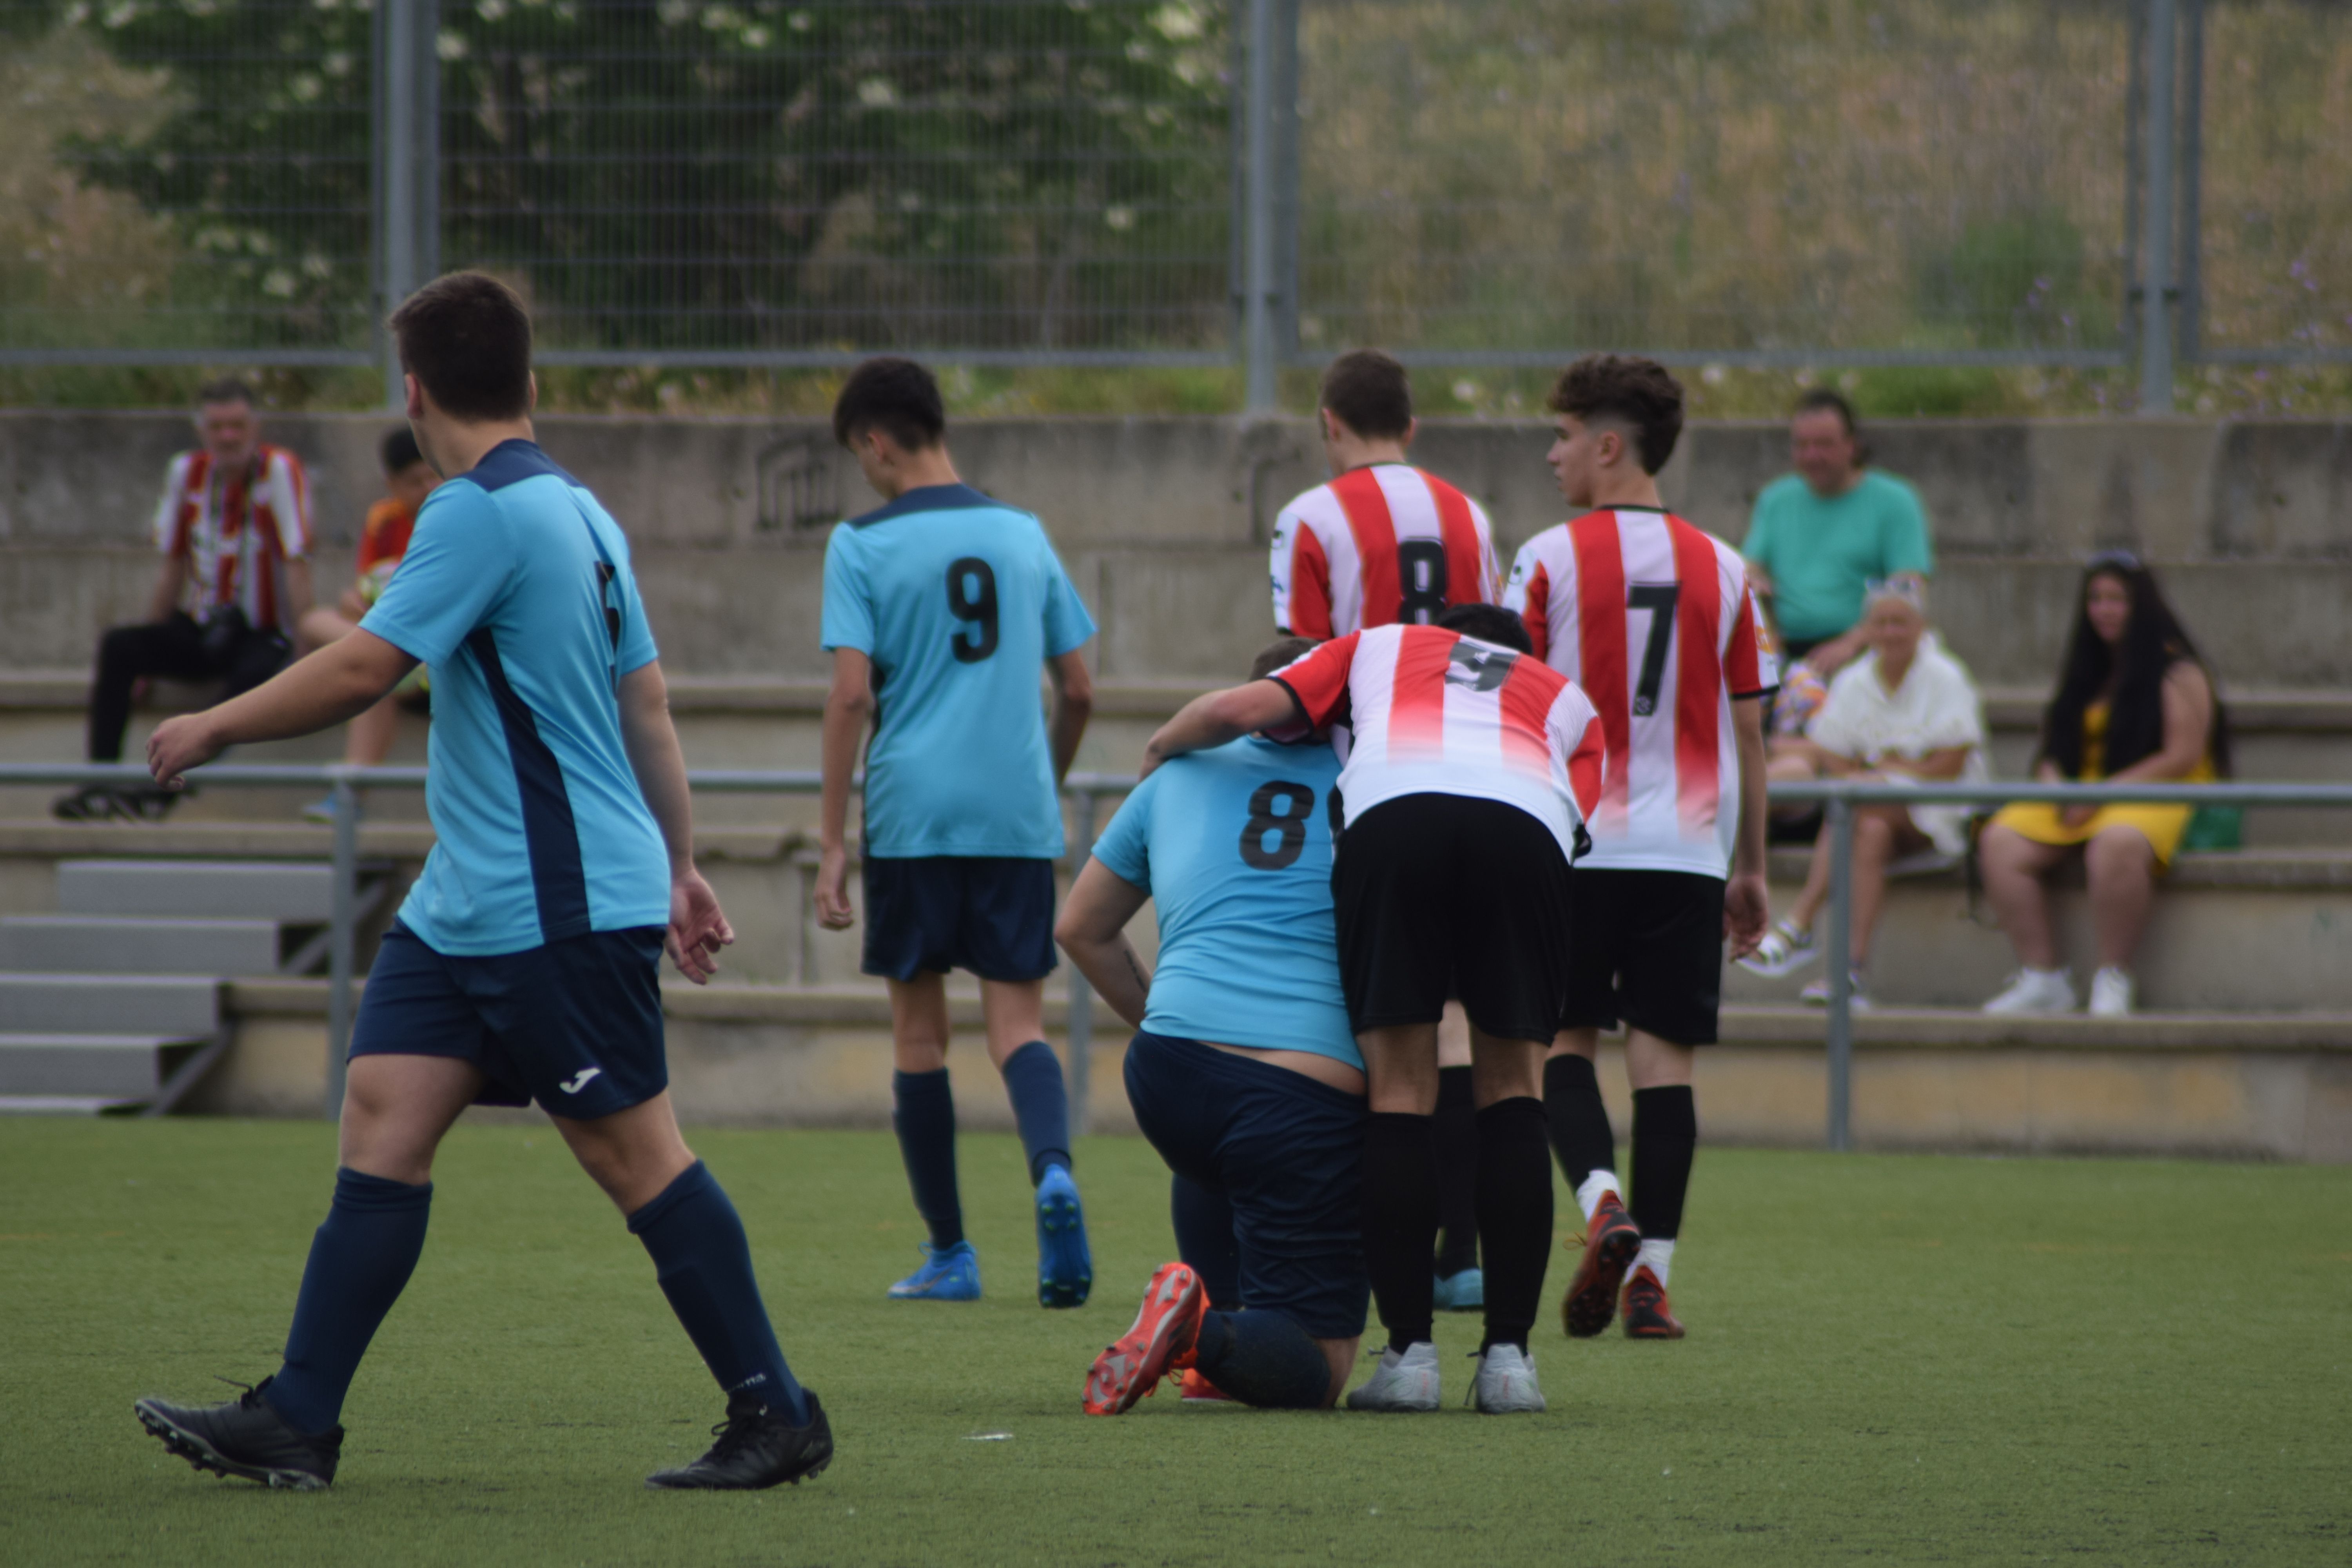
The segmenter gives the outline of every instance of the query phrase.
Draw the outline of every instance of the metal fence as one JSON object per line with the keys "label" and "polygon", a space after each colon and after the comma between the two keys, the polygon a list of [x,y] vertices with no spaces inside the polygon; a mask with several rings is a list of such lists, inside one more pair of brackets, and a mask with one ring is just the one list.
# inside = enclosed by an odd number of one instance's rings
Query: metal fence
{"label": "metal fence", "polygon": [[1548,364],[1595,346],[1719,365],[2141,365],[2147,405],[2168,401],[2174,362],[2352,361],[2352,7],[2346,0],[0,0],[0,363],[378,363],[384,307],[444,265],[488,266],[526,287],[553,364],[835,365],[887,347],[971,363],[1245,365],[1253,406],[1271,406],[1275,371],[1376,340],[1425,364]]}

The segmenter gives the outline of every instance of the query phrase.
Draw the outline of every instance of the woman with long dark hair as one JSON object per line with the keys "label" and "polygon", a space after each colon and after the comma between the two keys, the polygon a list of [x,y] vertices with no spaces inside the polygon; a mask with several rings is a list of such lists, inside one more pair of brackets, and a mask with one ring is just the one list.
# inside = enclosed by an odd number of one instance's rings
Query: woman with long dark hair
{"label": "woman with long dark hair", "polygon": [[[2044,718],[2034,778],[2049,782],[2203,782],[2228,774],[2230,765],[2227,723],[2210,675],[2147,567],[2127,551],[2095,554],[2086,567],[2064,666]],[[1994,1014],[2059,1013],[2076,1005],[2073,980],[2058,958],[2044,878],[2078,848],[2083,852],[2100,966],[2092,980],[2089,1012],[2117,1017],[2131,1012],[2135,987],[2129,966],[2152,908],[2156,878],[2173,858],[2193,812],[2191,807],[2131,804],[2069,807],[2014,803],[1996,815],[1983,834],[1979,851],[1986,891],[2018,955],[2021,972],[1984,1009]]]}

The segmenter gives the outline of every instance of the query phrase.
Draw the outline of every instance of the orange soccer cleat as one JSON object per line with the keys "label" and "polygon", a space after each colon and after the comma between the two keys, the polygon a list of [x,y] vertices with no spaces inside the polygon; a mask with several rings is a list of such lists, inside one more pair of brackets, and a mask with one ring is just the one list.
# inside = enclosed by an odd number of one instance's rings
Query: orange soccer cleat
{"label": "orange soccer cleat", "polygon": [[1218,1387],[1194,1367],[1183,1368],[1179,1384],[1183,1403],[1237,1403],[1233,1396]]}
{"label": "orange soccer cleat", "polygon": [[1630,1338],[1675,1340],[1685,1337],[1685,1327],[1674,1317],[1665,1289],[1646,1266],[1635,1268],[1624,1284],[1622,1305],[1625,1334]]}
{"label": "orange soccer cleat", "polygon": [[1622,1279],[1639,1249],[1642,1236],[1613,1192],[1603,1196],[1591,1219],[1583,1244],[1583,1254],[1561,1306],[1564,1327],[1570,1337],[1592,1337],[1603,1332],[1614,1317]]}
{"label": "orange soccer cleat", "polygon": [[1088,1415],[1117,1415],[1153,1392],[1165,1375],[1189,1366],[1208,1300],[1197,1272],[1179,1261],[1163,1265],[1150,1279],[1141,1308],[1129,1331],[1097,1357],[1087,1378],[1082,1406]]}

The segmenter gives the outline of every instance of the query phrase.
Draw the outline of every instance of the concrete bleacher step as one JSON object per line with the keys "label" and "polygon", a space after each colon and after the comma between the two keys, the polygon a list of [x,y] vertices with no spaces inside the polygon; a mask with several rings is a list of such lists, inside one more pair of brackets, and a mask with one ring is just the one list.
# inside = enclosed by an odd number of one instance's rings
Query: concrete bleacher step
{"label": "concrete bleacher step", "polygon": [[79,1107],[87,1114],[123,1103],[152,1101],[162,1093],[183,1058],[211,1046],[210,1037],[178,1034],[117,1034],[14,1031],[0,1033],[0,1096],[58,1099],[91,1102]]}
{"label": "concrete bleacher step", "polygon": [[100,1037],[160,1035],[207,1037],[220,1027],[220,981],[209,976],[171,976],[0,973],[0,1032]]}
{"label": "concrete bleacher step", "polygon": [[24,1095],[0,1094],[0,1115],[62,1115],[87,1116],[126,1113],[138,1110],[147,1102],[139,1097],[74,1095]]}
{"label": "concrete bleacher step", "polygon": [[0,972],[33,973],[104,973],[164,975],[260,975],[276,972],[279,963],[278,924],[271,920],[72,914],[0,916]]}
{"label": "concrete bleacher step", "polygon": [[67,914],[254,919],[289,923],[317,923],[331,918],[332,870],[327,863],[91,859],[61,861],[57,868],[57,897],[60,911]]}

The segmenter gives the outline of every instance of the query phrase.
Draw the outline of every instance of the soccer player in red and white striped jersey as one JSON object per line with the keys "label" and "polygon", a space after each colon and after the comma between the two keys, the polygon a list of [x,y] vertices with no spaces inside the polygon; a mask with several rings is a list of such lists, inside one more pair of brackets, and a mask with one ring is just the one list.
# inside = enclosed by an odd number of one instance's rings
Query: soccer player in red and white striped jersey
{"label": "soccer player in red and white striped jersey", "polygon": [[1478,1090],[1477,1221],[1484,1262],[1486,1329],[1475,1403],[1496,1414],[1544,1408],[1526,1345],[1540,1298],[1553,1213],[1538,1064],[1553,1040],[1566,998],[1570,950],[1570,870],[1583,822],[1601,790],[1602,735],[1591,705],[1572,682],[1534,657],[1518,617],[1492,605],[1453,605],[1432,626],[1390,626],[1346,634],[1262,680],[1195,700],[1151,739],[1145,766],[1257,731],[1308,731],[1349,719],[1355,740],[1339,778],[1346,826],[1332,877],[1343,988],[1370,1088],[1364,1164],[1366,1267],[1389,1342],[1374,1379],[1348,1396],[1350,1408],[1433,1410],[1439,1399],[1431,1258],[1438,1226],[1433,1116],[1438,1101],[1437,1025],[1450,995],[1468,1013]]}
{"label": "soccer player in red and white striped jersey", "polygon": [[1344,354],[1325,371],[1318,419],[1332,479],[1292,500],[1278,515],[1272,544],[1273,611],[1278,630],[1319,640],[1397,623],[1428,625],[1450,605],[1499,602],[1501,588],[1490,521],[1478,504],[1443,479],[1408,464],[1406,453],[1416,429],[1408,375],[1397,360],[1375,349]]}
{"label": "soccer player in red and white striped jersey", "polygon": [[[1664,1290],[1695,1150],[1694,1047],[1715,1041],[1724,937],[1743,953],[1761,938],[1766,919],[1763,700],[1778,683],[1774,658],[1764,650],[1743,562],[1733,549],[1664,510],[1654,476],[1670,456],[1682,426],[1682,389],[1663,367],[1644,359],[1590,356],[1569,368],[1550,395],[1558,430],[1549,458],[1564,498],[1585,514],[1539,533],[1518,552],[1505,604],[1523,616],[1533,648],[1589,693],[1604,739],[1601,784],[1589,824],[1594,850],[1578,869],[1568,1006],[1544,1075],[1553,1146],[1589,1219],[1585,1252],[1562,1309],[1569,1333],[1583,1338],[1607,1328],[1622,1297],[1629,1336],[1680,1338]],[[1612,1138],[1593,1069],[1599,1032],[1628,1025],[1627,1066],[1634,1100],[1631,1214],[1619,1198]]]}

